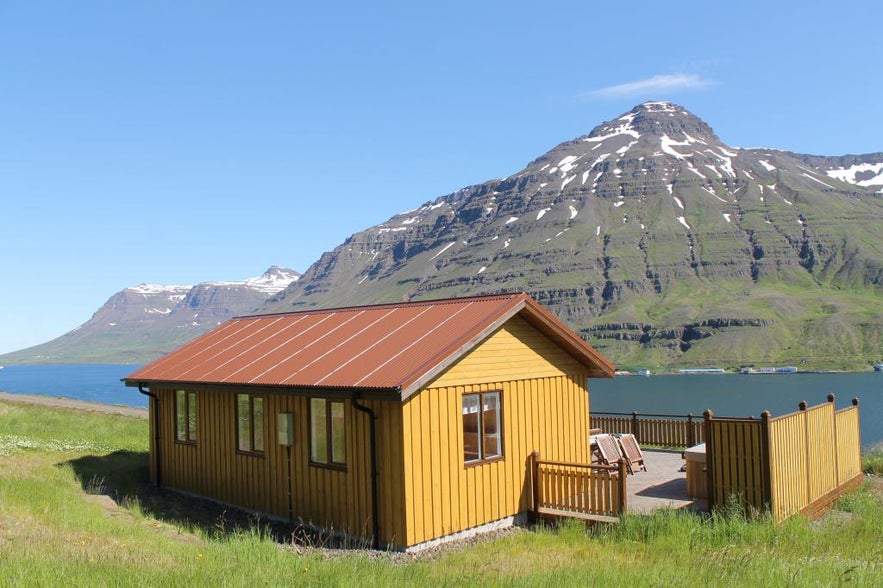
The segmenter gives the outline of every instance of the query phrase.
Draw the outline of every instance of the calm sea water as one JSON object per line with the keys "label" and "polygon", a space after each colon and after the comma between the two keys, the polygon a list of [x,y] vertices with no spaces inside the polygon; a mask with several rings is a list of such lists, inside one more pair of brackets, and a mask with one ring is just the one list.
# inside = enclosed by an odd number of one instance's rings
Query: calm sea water
{"label": "calm sea water", "polygon": [[[859,398],[861,412],[862,444],[866,447],[883,442],[883,373],[868,372],[843,374],[741,375],[710,375],[632,376],[590,381],[592,411],[701,415],[705,409],[712,409],[717,416],[759,416],[764,409],[776,416],[796,411],[799,402],[804,399],[811,406],[826,402],[827,394],[834,393],[837,408],[848,406],[854,396]],[[43,365],[39,366],[8,366],[0,371],[0,391],[23,394],[35,394],[70,398],[108,404],[141,407],[147,407],[147,398],[135,388],[126,388],[120,379],[138,369],[133,365]]]}
{"label": "calm sea water", "polygon": [[135,388],[128,388],[121,382],[122,378],[135,371],[140,366],[132,365],[104,364],[71,364],[67,365],[35,365],[7,366],[0,370],[0,391],[16,394],[32,394],[75,399],[114,405],[141,407],[147,407],[148,399]]}
{"label": "calm sea water", "polygon": [[590,380],[591,406],[592,411],[673,414],[692,414],[700,417],[706,409],[711,409],[716,416],[742,417],[751,416],[759,417],[763,410],[768,410],[774,417],[797,411],[799,402],[805,400],[810,407],[826,402],[828,394],[834,394],[837,409],[849,406],[853,397],[859,398],[862,444],[865,448],[883,442],[883,373],[869,372],[862,373],[766,375],[700,375],[628,376],[605,380]]}

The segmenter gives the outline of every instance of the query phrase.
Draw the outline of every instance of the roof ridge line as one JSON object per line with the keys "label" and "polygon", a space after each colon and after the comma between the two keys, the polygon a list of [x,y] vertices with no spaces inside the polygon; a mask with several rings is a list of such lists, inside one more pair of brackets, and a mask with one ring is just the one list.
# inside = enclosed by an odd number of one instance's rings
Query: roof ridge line
{"label": "roof ridge line", "polygon": [[234,316],[229,320],[245,320],[278,316],[288,316],[300,314],[335,312],[340,312],[391,307],[431,304],[441,305],[462,303],[468,301],[475,301],[496,298],[516,298],[527,293],[521,291],[513,291],[452,298],[425,299],[409,301],[379,303],[364,305],[355,305],[287,311],[248,315]]}

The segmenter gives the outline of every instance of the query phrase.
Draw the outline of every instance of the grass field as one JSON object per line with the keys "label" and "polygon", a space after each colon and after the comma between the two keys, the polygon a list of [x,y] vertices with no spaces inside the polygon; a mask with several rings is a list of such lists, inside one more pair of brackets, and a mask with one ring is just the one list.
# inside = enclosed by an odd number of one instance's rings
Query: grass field
{"label": "grass field", "polygon": [[[207,502],[153,489],[147,482],[148,422],[138,418],[0,402],[0,585],[11,586],[492,586],[496,585],[555,586],[609,585],[614,586],[819,586],[840,585],[879,586],[883,571],[883,489],[873,482],[843,500],[824,518],[811,524],[797,518],[779,526],[763,519],[750,521],[735,513],[706,517],[666,509],[651,516],[627,516],[617,526],[588,529],[571,521],[560,526],[509,530],[415,555],[329,548],[312,539],[302,542],[257,518]],[[883,449],[865,456],[865,467],[883,475]]]}

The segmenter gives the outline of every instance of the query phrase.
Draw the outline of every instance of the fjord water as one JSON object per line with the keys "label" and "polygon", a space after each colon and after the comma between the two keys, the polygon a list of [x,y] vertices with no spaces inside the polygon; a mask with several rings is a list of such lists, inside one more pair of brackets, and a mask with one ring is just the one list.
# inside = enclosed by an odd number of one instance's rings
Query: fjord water
{"label": "fjord water", "polygon": [[[631,376],[590,380],[591,410],[603,412],[636,412],[648,414],[692,414],[700,418],[704,410],[710,409],[718,416],[759,416],[763,410],[769,410],[774,417],[796,411],[800,401],[805,400],[811,406],[825,402],[829,393],[834,393],[837,408],[847,407],[854,396],[860,398],[862,445],[868,447],[883,442],[883,373],[869,372],[860,373],[765,375],[655,375],[647,377]],[[33,394],[69,398],[114,405],[147,407],[147,398],[135,388],[128,388],[119,380],[140,367],[135,365],[75,365],[44,365],[8,366],[0,371],[0,391],[21,394]]]}
{"label": "fjord water", "polygon": [[15,394],[31,394],[74,399],[105,404],[138,407],[147,407],[147,397],[139,393],[138,388],[128,388],[121,382],[121,378],[135,371],[140,366],[134,365],[108,364],[61,364],[59,365],[31,365],[7,366],[0,370],[0,391]]}
{"label": "fjord water", "polygon": [[813,406],[826,402],[828,394],[834,394],[836,409],[849,406],[853,397],[859,398],[862,446],[866,448],[883,442],[883,374],[869,371],[850,373],[814,373],[747,375],[742,374],[633,376],[590,380],[590,405],[592,411],[611,412],[636,412],[648,414],[692,414],[700,418],[707,408],[720,417],[760,417],[761,411],[768,410],[774,417],[796,412],[801,401]]}

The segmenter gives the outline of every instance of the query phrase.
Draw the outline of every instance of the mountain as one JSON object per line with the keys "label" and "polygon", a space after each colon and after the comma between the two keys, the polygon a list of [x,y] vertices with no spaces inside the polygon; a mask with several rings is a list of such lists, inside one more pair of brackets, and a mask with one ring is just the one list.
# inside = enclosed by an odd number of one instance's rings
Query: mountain
{"label": "mountain", "polygon": [[234,316],[248,314],[265,302],[268,297],[279,292],[299,278],[299,273],[272,265],[262,276],[237,282],[207,282],[192,286],[170,286],[143,284],[125,289],[115,294],[83,325],[49,342],[1,356],[0,362],[7,364],[18,363],[75,363],[79,362],[142,363],[156,358]]}
{"label": "mountain", "polygon": [[523,290],[530,293],[620,366],[747,365],[777,362],[856,369],[883,357],[883,313],[879,313],[883,281],[883,153],[830,157],[800,154],[771,149],[741,149],[725,145],[709,125],[679,105],[649,101],[577,138],[557,146],[515,175],[464,188],[352,235],[313,264],[302,278],[260,306],[262,312]]}

